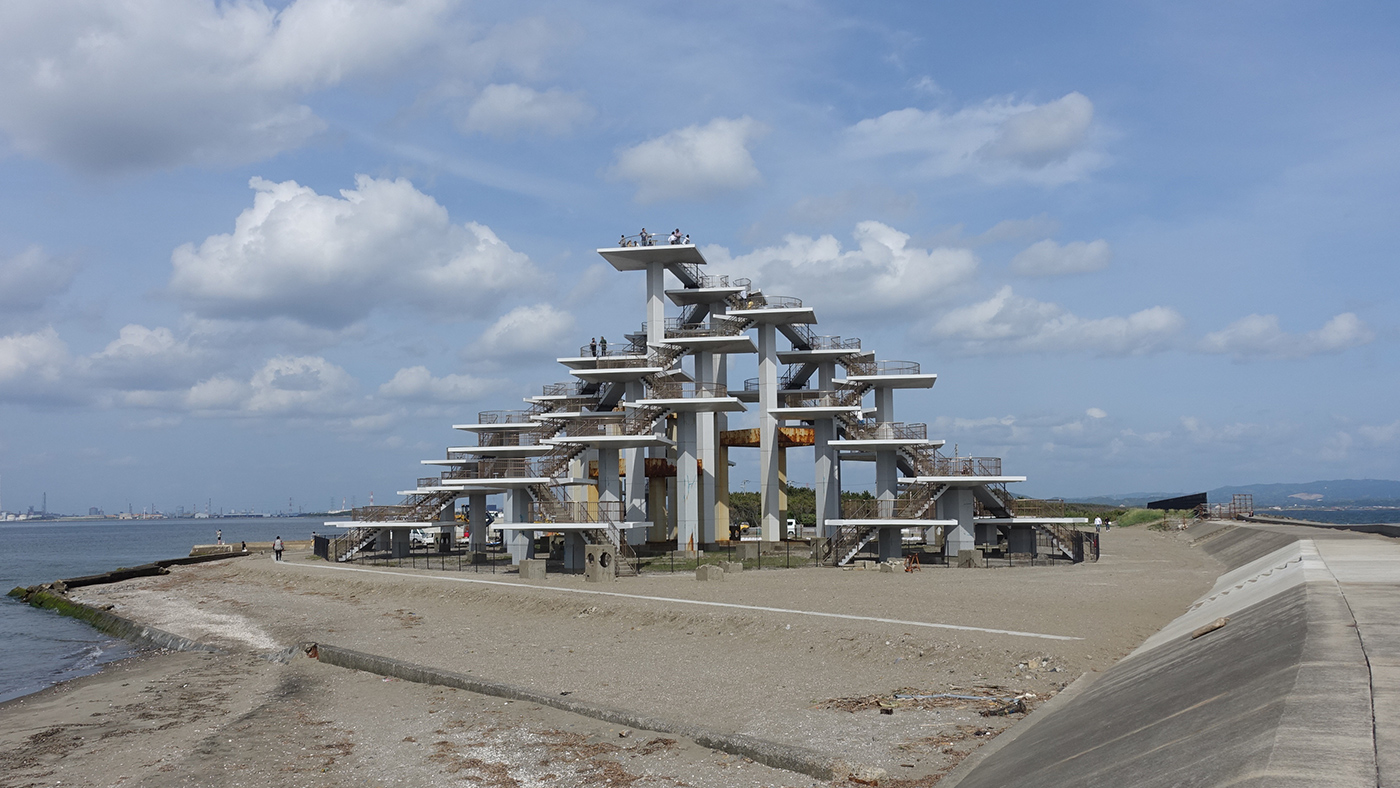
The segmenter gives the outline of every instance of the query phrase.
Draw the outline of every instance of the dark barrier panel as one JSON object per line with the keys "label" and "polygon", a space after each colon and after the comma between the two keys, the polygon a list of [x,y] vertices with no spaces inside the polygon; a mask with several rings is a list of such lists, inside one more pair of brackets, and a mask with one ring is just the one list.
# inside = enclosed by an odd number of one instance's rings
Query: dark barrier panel
{"label": "dark barrier panel", "polygon": [[1146,505],[1148,509],[1165,510],[1191,510],[1199,506],[1207,504],[1207,493],[1200,493],[1182,496],[1150,502]]}

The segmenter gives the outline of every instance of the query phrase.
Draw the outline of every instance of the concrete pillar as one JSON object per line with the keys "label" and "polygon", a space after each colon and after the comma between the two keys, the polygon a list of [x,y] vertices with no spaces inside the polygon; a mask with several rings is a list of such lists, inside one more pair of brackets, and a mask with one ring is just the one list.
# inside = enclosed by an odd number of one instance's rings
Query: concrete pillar
{"label": "concrete pillar", "polygon": [[[729,540],[731,524],[728,447],[717,442],[715,468],[715,505],[714,528],[718,540]],[[721,435],[726,428],[724,413],[718,413],[717,418],[717,435]]]}
{"label": "concrete pillar", "polygon": [[902,560],[902,529],[896,528],[882,528],[879,532],[877,547],[879,561]]}
{"label": "concrete pillar", "polygon": [[[814,485],[816,516],[816,536],[830,538],[832,534],[826,526],[827,519],[840,519],[840,492],[839,463],[836,452],[828,443],[837,437],[835,418],[825,418],[814,421],[815,442],[814,447]],[[827,361],[818,366],[818,389],[827,392],[834,390],[834,362]]]}
{"label": "concrete pillar", "polygon": [[1008,553],[1015,553],[1035,555],[1037,551],[1035,530],[1032,526],[1012,525],[1009,530],[1008,547]]}
{"label": "concrete pillar", "polygon": [[881,422],[895,422],[894,411],[894,389],[887,387],[876,387],[874,391],[874,403],[876,410],[876,421]]}
{"label": "concrete pillar", "polygon": [[662,343],[664,339],[665,298],[664,290],[665,280],[665,272],[664,265],[660,263],[649,263],[647,270],[647,278],[646,282],[647,292],[647,340],[649,344]]}
{"label": "concrete pillar", "polygon": [[666,541],[668,534],[667,495],[667,479],[663,477],[649,478],[648,507],[648,518],[652,524],[646,540],[653,542],[661,542]]}
{"label": "concrete pillar", "polygon": [[391,536],[390,551],[391,557],[397,558],[408,557],[411,545],[409,537],[409,529],[405,528],[394,528],[390,530]]}
{"label": "concrete pillar", "polygon": [[677,550],[697,550],[701,536],[699,511],[701,500],[697,465],[698,453],[698,425],[696,413],[688,411],[679,414],[677,447],[678,451],[676,483],[677,533]]}
{"label": "concrete pillar", "polygon": [[586,542],[579,532],[569,531],[564,534],[564,566],[567,571],[583,571],[585,567],[584,560],[584,550]]}
{"label": "concrete pillar", "polygon": [[619,476],[619,450],[612,447],[600,447],[598,451],[598,499],[601,504],[611,504],[606,506],[600,506],[599,521],[611,520],[616,517],[617,503],[622,500]]}
{"label": "concrete pillar", "polygon": [[771,411],[778,405],[777,334],[775,325],[766,322],[758,324],[759,432],[759,464],[761,507],[761,540],[771,542],[780,539],[784,525],[781,518],[778,421]]}
{"label": "concrete pillar", "polygon": [[895,500],[898,493],[898,471],[896,450],[879,450],[875,452],[876,462],[875,496],[878,501],[879,517],[884,518],[893,517]]}
{"label": "concrete pillar", "polygon": [[515,489],[506,491],[506,522],[526,526],[522,528],[513,528],[504,532],[504,539],[513,564],[518,564],[521,560],[534,558],[534,530],[530,528],[529,505],[530,501],[528,492],[523,489]]}
{"label": "concrete pillar", "polygon": [[[626,490],[624,519],[628,521],[639,522],[647,519],[645,500],[647,492],[647,481],[645,475],[645,466],[646,448],[634,448],[625,450],[626,476]],[[644,384],[639,380],[627,382],[626,397],[628,401],[635,402],[644,396]]]}
{"label": "concrete pillar", "polygon": [[485,550],[488,542],[487,507],[487,495],[483,493],[471,493],[469,497],[469,549],[473,552],[481,552]]}
{"label": "concrete pillar", "polygon": [[958,524],[947,528],[945,535],[944,552],[945,556],[956,557],[960,550],[972,550],[975,544],[974,524],[975,498],[972,490],[964,487],[955,487],[945,492],[940,500],[943,505],[943,518],[957,520]]}
{"label": "concrete pillar", "polygon": [[[697,442],[699,465],[698,544],[712,544],[717,541],[715,510],[716,496],[716,447],[719,439],[716,430],[716,412],[697,412]],[[715,354],[711,352],[701,352],[694,355],[695,376],[697,383],[708,386],[715,382]]]}
{"label": "concrete pillar", "polygon": [[988,544],[995,545],[999,541],[998,536],[998,530],[996,524],[986,523],[975,523],[975,535],[977,544]]}
{"label": "concrete pillar", "polygon": [[787,449],[781,446],[781,436],[779,439],[778,460],[779,483],[778,488],[778,520],[780,524],[780,538],[785,537],[786,533],[788,514],[788,494],[786,490],[788,481],[787,468]]}

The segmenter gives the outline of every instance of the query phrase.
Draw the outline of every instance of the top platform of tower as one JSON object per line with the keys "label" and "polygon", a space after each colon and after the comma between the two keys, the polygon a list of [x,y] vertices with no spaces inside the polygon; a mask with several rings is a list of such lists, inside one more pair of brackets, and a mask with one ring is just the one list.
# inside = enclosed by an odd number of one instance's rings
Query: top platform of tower
{"label": "top platform of tower", "polygon": [[600,248],[595,250],[619,271],[646,270],[650,264],[658,263],[668,265],[683,263],[693,265],[705,265],[706,261],[696,246],[692,245],[664,245]]}

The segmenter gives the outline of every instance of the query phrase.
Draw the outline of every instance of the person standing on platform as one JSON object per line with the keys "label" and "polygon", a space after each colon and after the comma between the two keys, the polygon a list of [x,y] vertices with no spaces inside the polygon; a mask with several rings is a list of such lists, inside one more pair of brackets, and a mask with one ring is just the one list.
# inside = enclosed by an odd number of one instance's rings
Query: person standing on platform
{"label": "person standing on platform", "polygon": [[591,354],[595,359],[598,357],[598,346],[597,342],[596,337],[590,339],[590,344],[589,346]]}
{"label": "person standing on platform", "polygon": [[600,342],[600,351],[602,356],[607,356],[607,341],[605,337],[603,337]]}
{"label": "person standing on platform", "polygon": [[281,562],[284,548],[284,544],[280,536],[277,536],[273,543],[273,549],[275,560]]}

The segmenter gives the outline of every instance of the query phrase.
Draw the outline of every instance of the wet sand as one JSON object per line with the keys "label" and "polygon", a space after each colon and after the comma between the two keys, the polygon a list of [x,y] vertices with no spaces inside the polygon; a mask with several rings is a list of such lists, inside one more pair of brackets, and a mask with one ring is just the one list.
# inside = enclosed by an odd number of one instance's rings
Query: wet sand
{"label": "wet sand", "polygon": [[768,768],[670,736],[633,731],[555,709],[343,670],[296,655],[283,663],[267,657],[306,641],[330,643],[584,701],[832,753],[886,773],[880,785],[931,785],[963,756],[1024,715],[982,717],[988,703],[950,699],[891,702],[894,693],[1025,696],[1031,709],[1085,672],[1105,669],[1186,608],[1219,574],[1219,565],[1179,534],[1122,528],[1106,534],[1101,562],[1070,567],[960,570],[938,568],[909,574],[817,569],[749,571],[720,583],[698,583],[689,575],[650,575],[599,585],[566,575],[527,585],[507,575],[401,570],[348,571],[294,551],[281,564],[259,556],[175,569],[169,575],[77,590],[72,598],[228,651],[227,655],[153,654],[0,707],[0,786],[73,784],[110,785],[446,785],[468,780],[485,785],[814,785],[811,777]]}

